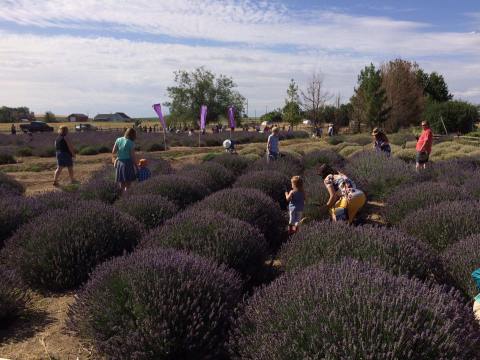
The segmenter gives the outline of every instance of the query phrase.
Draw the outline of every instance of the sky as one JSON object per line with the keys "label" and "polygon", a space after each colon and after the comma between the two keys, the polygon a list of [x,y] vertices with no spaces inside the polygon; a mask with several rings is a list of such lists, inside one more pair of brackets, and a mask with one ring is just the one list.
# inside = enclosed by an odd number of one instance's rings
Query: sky
{"label": "sky", "polygon": [[444,76],[455,98],[480,104],[480,2],[476,0],[415,0],[392,1],[300,0],[254,1],[250,0],[24,0],[0,0],[0,106],[27,106],[37,113],[52,111],[57,114],[84,113],[93,116],[98,113],[124,112],[133,117],[150,117],[155,115],[150,107],[154,103],[168,101],[167,87],[174,85],[174,70],[191,70],[203,66],[217,74],[223,74],[233,78],[241,94],[248,98],[249,116],[260,115],[283,105],[290,79],[294,79],[303,90],[314,73],[321,74],[326,89],[347,102],[353,92],[360,70],[370,63],[380,66],[384,62],[397,58],[415,61],[427,72],[437,71]]}

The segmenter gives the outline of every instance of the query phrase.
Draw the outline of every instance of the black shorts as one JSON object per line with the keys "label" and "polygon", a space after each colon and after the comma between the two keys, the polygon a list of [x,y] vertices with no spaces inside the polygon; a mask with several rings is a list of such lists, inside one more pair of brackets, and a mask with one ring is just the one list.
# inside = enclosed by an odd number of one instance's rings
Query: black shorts
{"label": "black shorts", "polygon": [[417,152],[416,155],[416,162],[419,164],[424,164],[428,162],[429,158],[429,154],[426,152]]}

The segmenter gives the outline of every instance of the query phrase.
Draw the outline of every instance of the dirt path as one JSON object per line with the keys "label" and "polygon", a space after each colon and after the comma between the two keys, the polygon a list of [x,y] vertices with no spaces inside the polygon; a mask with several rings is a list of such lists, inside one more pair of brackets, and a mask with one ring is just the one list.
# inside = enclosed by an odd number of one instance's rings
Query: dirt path
{"label": "dirt path", "polygon": [[25,315],[13,323],[5,330],[0,330],[0,357],[14,360],[31,360],[46,359],[51,360],[56,359],[60,360],[93,359],[90,350],[83,347],[80,343],[78,339],[72,336],[66,331],[65,326],[66,314],[69,306],[74,300],[73,294],[51,297],[44,297],[36,294],[33,299]]}

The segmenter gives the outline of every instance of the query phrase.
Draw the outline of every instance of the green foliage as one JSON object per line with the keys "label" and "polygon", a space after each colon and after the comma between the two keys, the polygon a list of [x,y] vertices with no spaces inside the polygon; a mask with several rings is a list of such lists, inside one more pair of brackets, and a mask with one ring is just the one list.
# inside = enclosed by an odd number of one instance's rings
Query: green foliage
{"label": "green foliage", "polygon": [[441,75],[433,71],[431,74],[426,73],[420,68],[417,73],[418,80],[424,90],[424,95],[430,100],[437,102],[445,102],[451,100],[453,97],[453,95],[449,93],[448,87],[442,75]]}
{"label": "green foliage", "polygon": [[442,119],[448,132],[457,132],[466,133],[472,131],[474,127],[474,123],[479,119],[479,111],[475,106],[467,102],[459,101],[449,101],[441,103],[431,102],[428,103],[423,118],[429,122],[434,132],[444,133]]}
{"label": "green foliage", "polygon": [[283,117],[282,110],[280,109],[276,109],[261,116],[260,119],[262,122],[265,121],[273,123],[277,123],[283,121]]}
{"label": "green foliage", "polygon": [[3,106],[1,107],[0,108],[0,123],[9,123],[21,120],[23,118],[25,118],[30,119],[31,117],[29,108],[27,107],[10,108],[10,107]]}
{"label": "green foliage", "polygon": [[33,156],[32,148],[28,147],[21,147],[17,149],[16,154],[17,156],[26,157]]}
{"label": "green foliage", "polygon": [[285,101],[285,105],[283,109],[283,119],[287,122],[292,126],[298,125],[300,122],[302,117],[301,114],[300,101],[298,93],[298,86],[292,78],[287,91],[287,97]]}
{"label": "green foliage", "polygon": [[217,121],[220,116],[225,116],[229,106],[234,106],[235,112],[235,119],[240,120],[244,107],[245,98],[239,92],[235,90],[236,86],[232,78],[223,75],[217,76],[205,68],[201,67],[189,72],[184,70],[176,71],[174,80],[177,85],[166,88],[171,100],[166,104],[170,109],[171,115],[168,119],[185,124],[190,124],[197,125],[201,106],[206,104],[208,108],[207,117],[207,122]]}
{"label": "green foliage", "polygon": [[97,155],[99,153],[97,149],[95,147],[91,146],[88,146],[83,148],[79,151],[80,156],[81,155]]}
{"label": "green foliage", "polygon": [[374,65],[371,64],[363,69],[358,77],[358,85],[351,100],[354,117],[358,125],[357,131],[360,131],[360,124],[367,124],[370,128],[379,127],[387,120],[390,109],[387,105],[387,98],[385,89],[382,86],[382,75],[381,71],[376,69]]}
{"label": "green foliage", "polygon": [[0,165],[9,164],[16,164],[16,161],[13,155],[6,153],[0,153]]}

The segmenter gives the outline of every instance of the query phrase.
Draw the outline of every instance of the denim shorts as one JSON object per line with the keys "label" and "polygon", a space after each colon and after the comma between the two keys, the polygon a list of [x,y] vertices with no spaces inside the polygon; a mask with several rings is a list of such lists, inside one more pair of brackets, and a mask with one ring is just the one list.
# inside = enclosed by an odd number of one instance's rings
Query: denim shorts
{"label": "denim shorts", "polygon": [[293,209],[289,209],[289,225],[294,225],[296,226],[301,221],[303,212]]}

